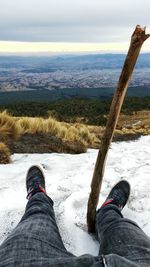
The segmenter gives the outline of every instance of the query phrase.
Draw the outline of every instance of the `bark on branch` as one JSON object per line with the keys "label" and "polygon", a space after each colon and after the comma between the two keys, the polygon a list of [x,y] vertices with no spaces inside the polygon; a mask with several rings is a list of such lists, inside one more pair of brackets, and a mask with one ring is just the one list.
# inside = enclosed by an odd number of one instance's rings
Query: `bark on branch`
{"label": "bark on branch", "polygon": [[104,134],[102,138],[101,145],[98,155],[93,176],[91,186],[91,192],[89,198],[88,205],[87,218],[88,232],[95,232],[95,226],[96,210],[99,198],[103,177],[107,153],[113,137],[115,128],[116,127],[119,115],[124,99],[128,86],[129,81],[131,77],[134,67],[141,49],[142,45],[147,38],[149,38],[150,34],[145,34],[146,27],[142,28],[137,24],[136,28],[131,37],[131,41],[127,56],[119,79],[116,91],[114,95],[109,114]]}

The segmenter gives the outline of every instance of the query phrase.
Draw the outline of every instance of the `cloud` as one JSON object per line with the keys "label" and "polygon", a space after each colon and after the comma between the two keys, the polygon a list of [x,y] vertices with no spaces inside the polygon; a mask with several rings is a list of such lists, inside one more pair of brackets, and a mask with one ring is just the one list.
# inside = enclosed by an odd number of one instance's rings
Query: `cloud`
{"label": "cloud", "polygon": [[149,18],[150,2],[146,0],[102,0],[34,0],[0,0],[0,40],[29,41],[64,42],[120,42],[127,41],[137,23],[138,24],[149,26]]}

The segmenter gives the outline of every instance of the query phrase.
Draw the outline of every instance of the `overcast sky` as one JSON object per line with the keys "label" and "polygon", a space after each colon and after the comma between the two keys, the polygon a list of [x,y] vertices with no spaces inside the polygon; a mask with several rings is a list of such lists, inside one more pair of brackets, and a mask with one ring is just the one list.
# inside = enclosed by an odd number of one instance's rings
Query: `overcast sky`
{"label": "overcast sky", "polygon": [[[48,52],[52,53],[73,51],[75,52],[82,51],[103,51],[126,51],[128,48],[128,43],[136,25],[147,26],[147,32],[150,32],[150,0],[0,0],[0,53],[13,53]],[[150,51],[150,41],[146,41],[143,48],[146,51]]]}
{"label": "overcast sky", "polygon": [[143,26],[146,25],[150,29],[150,0],[0,0],[0,40],[7,41],[25,41],[60,42],[88,42],[92,43],[109,42],[126,42],[134,29],[135,25],[139,24]]}

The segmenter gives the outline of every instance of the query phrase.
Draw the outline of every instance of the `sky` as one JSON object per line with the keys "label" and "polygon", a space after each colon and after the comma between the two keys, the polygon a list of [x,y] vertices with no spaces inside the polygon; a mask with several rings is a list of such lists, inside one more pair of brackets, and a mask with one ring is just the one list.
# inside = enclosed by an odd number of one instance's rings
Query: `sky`
{"label": "sky", "polygon": [[[147,26],[147,31],[150,31],[150,18],[149,14],[150,8],[150,1],[146,0],[74,0],[0,0],[0,53],[15,52],[13,53],[22,52],[63,52],[86,52],[91,51],[95,52],[100,51],[126,51],[128,48],[130,37],[136,25]],[[146,51],[150,51],[150,41],[147,41],[144,45],[143,50]]]}

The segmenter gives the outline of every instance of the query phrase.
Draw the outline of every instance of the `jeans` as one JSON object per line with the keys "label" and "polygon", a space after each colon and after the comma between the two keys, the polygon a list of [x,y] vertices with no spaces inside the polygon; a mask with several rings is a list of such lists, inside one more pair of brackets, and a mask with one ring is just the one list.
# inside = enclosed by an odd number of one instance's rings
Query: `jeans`
{"label": "jeans", "polygon": [[133,222],[123,218],[123,216],[115,205],[108,205],[102,208],[97,212],[96,225],[97,233],[100,244],[100,249],[98,257],[87,254],[77,257],[66,250],[62,241],[55,219],[53,207],[53,201],[43,193],[37,193],[31,197],[27,204],[24,216],[16,227],[3,243],[0,247],[0,267],[4,266],[11,267],[27,267],[33,266],[40,267],[61,266],[80,267],[97,266],[102,267],[107,266],[109,267],[116,266],[120,267],[125,266],[150,266],[150,240],[137,225]]}
{"label": "jeans", "polygon": [[[137,266],[147,267],[150,266],[150,239],[142,230],[136,223],[128,219],[124,218],[117,206],[109,204],[103,207],[98,211],[97,215],[96,226],[98,238],[100,243],[100,247],[99,254],[106,255],[118,255],[130,261],[134,264],[134,263],[138,264]],[[118,265],[119,267],[125,265]],[[126,265],[129,266],[131,265]]]}

